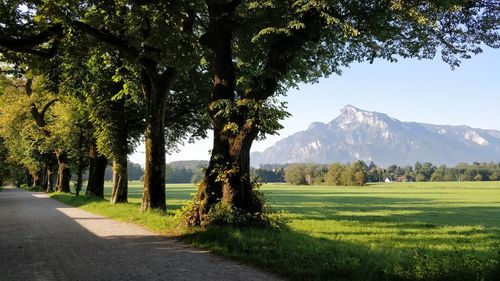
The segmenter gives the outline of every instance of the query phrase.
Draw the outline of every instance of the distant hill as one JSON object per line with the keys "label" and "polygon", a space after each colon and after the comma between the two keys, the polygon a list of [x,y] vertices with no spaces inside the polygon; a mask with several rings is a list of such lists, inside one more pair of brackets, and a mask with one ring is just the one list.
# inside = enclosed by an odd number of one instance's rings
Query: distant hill
{"label": "distant hill", "polygon": [[257,167],[262,164],[306,163],[310,162],[315,163],[350,162],[357,160],[372,161],[381,166],[387,166],[392,164],[403,165],[413,165],[416,161],[450,165],[455,165],[462,162],[485,161],[500,161],[500,131],[479,129],[463,126],[436,125],[412,122],[403,122],[382,113],[366,111],[350,105],[343,107],[340,115],[327,124],[319,122],[312,123],[307,130],[299,132],[281,140],[263,152],[254,152],[251,156],[251,165]]}
{"label": "distant hill", "polygon": [[199,181],[203,178],[203,168],[208,166],[208,161],[202,160],[190,160],[186,161],[177,161],[171,162],[166,165],[166,183],[195,183]]}
{"label": "distant hill", "polygon": [[176,161],[170,162],[167,164],[177,168],[183,168],[189,170],[198,170],[203,167],[207,167],[209,163],[209,161],[205,160],[185,160],[181,161]]}
{"label": "distant hill", "polygon": [[[141,166],[140,164],[134,163],[129,161],[128,160],[127,165],[128,180],[140,180],[141,178],[144,174],[144,170]],[[105,172],[105,180],[112,180],[113,178],[112,162],[113,161],[109,160]],[[87,179],[88,177],[88,172],[86,172],[84,177]]]}

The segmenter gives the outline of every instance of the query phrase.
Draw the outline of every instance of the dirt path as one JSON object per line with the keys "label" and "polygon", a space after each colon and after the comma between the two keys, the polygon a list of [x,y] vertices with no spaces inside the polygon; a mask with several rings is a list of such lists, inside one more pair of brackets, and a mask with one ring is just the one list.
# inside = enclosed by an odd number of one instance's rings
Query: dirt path
{"label": "dirt path", "polygon": [[118,222],[92,214],[80,209],[68,206],[49,198],[44,193],[31,193],[15,189],[7,188],[0,192],[0,281],[43,280],[121,280],[264,280],[280,280],[275,277],[252,268],[222,259],[207,252],[198,250],[174,240],[158,236],[136,225]]}

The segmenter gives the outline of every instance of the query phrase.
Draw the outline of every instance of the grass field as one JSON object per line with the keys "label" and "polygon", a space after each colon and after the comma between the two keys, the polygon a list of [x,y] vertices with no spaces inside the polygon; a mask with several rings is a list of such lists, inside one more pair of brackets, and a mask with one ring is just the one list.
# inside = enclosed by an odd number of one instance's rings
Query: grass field
{"label": "grass field", "polygon": [[[281,231],[249,228],[216,227],[194,232],[176,228],[176,220],[173,216],[180,207],[191,199],[195,188],[192,184],[167,186],[168,217],[155,212],[142,215],[138,213],[142,188],[140,183],[131,183],[129,193],[131,204],[110,207],[105,201],[90,201],[65,195],[54,195],[58,199],[94,212],[119,219],[138,223],[213,251],[222,255],[272,271],[293,280],[500,280],[500,182],[461,182],[457,183],[404,183],[376,184],[359,187],[293,186],[282,184],[267,184],[262,188],[268,195],[272,208],[286,211],[290,219],[289,228]],[[108,186],[106,192],[108,197],[110,191]]]}

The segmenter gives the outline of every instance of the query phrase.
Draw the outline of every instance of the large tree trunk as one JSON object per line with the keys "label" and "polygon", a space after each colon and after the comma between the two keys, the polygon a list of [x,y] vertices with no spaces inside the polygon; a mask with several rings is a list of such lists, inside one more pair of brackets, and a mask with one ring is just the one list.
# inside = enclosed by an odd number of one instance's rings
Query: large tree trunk
{"label": "large tree trunk", "polygon": [[104,182],[105,172],[107,165],[108,161],[106,157],[98,153],[96,144],[94,139],[89,147],[89,176],[85,195],[88,196],[104,198]]}
{"label": "large tree trunk", "polygon": [[41,184],[40,186],[42,190],[47,190],[48,186],[48,179],[47,174],[48,166],[45,166],[45,167],[41,169]]}
{"label": "large tree trunk", "polygon": [[33,183],[33,187],[38,188],[42,187],[43,173],[42,175],[43,169],[40,169],[33,173],[32,174]]}
{"label": "large tree trunk", "polygon": [[145,155],[146,159],[145,164],[144,187],[141,208],[141,212],[151,209],[157,209],[166,210],[165,181],[165,171],[166,167],[165,158],[165,117],[166,97],[169,87],[173,80],[174,73],[174,69],[168,69],[161,75],[156,74],[156,67],[149,66],[149,71],[143,70],[141,81],[143,91],[146,103],[146,118],[145,141],[146,150]]}
{"label": "large tree trunk", "polygon": [[77,182],[75,188],[76,197],[77,196],[79,196],[82,188],[83,182],[83,170],[84,170],[82,165],[81,164],[78,168],[77,175]]}
{"label": "large tree trunk", "polygon": [[32,187],[33,185],[33,177],[31,172],[27,169],[25,171],[25,182],[23,182],[29,186],[27,187]]}
{"label": "large tree trunk", "polygon": [[113,181],[112,192],[110,202],[111,204],[122,203],[126,203],[128,200],[128,184],[127,165],[128,143],[128,129],[125,121],[127,117],[125,113],[125,100],[121,100],[114,103],[114,110],[118,119],[116,137],[114,148],[113,171]]}
{"label": "large tree trunk", "polygon": [[121,203],[125,203],[129,200],[127,198],[128,188],[127,165],[127,157],[125,153],[125,157],[122,157],[113,161],[113,182],[112,193],[110,201],[111,204]]}
{"label": "large tree trunk", "polygon": [[[214,129],[214,142],[209,166],[206,172],[205,179],[199,187],[197,198],[200,203],[199,213],[194,219],[195,223],[201,223],[205,216],[219,201],[231,207],[254,213],[262,211],[261,202],[253,196],[252,187],[249,170],[250,150],[253,141],[258,133],[257,126],[250,120],[246,120],[246,113],[242,112],[233,121],[231,116],[221,116],[214,105],[209,107]],[[235,97],[236,81],[231,48],[232,32],[232,17],[239,1],[226,2],[208,1],[210,19],[207,33],[202,36],[200,41],[211,50],[215,74],[211,98],[211,103],[215,105],[220,100],[230,101],[228,106],[236,107]],[[237,132],[225,129],[229,123],[238,125]]]}
{"label": "large tree trunk", "polygon": [[54,190],[54,169],[53,165],[48,165],[47,168],[47,187],[46,192],[53,192]]}
{"label": "large tree trunk", "polygon": [[69,167],[67,162],[67,158],[65,154],[63,153],[56,153],[56,155],[58,163],[58,173],[57,186],[57,190],[58,192],[62,192],[69,193],[70,191],[70,183],[71,175]]}
{"label": "large tree trunk", "polygon": [[[262,203],[254,194],[253,187],[250,176],[250,151],[252,143],[258,134],[258,130],[255,126],[246,130],[242,130],[238,133],[230,136],[219,128],[214,128],[214,140],[212,154],[205,176],[205,180],[201,184],[198,189],[198,199],[200,203],[199,219],[203,220],[203,218],[216,203],[221,202],[226,205],[252,213],[261,212],[263,208]],[[226,122],[219,122],[225,126]],[[224,174],[221,179],[221,170]]]}
{"label": "large tree trunk", "polygon": [[81,151],[82,148],[85,148],[84,139],[84,135],[82,126],[80,126],[79,131],[79,135],[78,148],[79,148],[77,164],[77,180],[76,184],[75,189],[76,196],[79,196],[82,189],[83,183],[83,173],[86,165],[85,161],[86,157],[85,156]]}

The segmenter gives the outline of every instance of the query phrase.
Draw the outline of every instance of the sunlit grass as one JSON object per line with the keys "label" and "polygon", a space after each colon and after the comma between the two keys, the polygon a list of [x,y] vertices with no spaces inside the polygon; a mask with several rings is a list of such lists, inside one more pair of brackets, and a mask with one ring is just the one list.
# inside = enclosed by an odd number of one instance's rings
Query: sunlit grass
{"label": "sunlit grass", "polygon": [[178,235],[185,232],[185,228],[180,226],[175,216],[182,206],[187,203],[191,197],[190,190],[195,188],[193,185],[180,185],[176,187],[169,188],[167,193],[169,197],[167,210],[166,212],[154,211],[149,211],[141,214],[140,209],[142,194],[142,183],[137,181],[129,181],[128,203],[112,205],[109,204],[109,199],[111,195],[111,182],[105,182],[105,199],[99,199],[82,196],[76,197],[73,195],[61,193],[55,193],[50,196],[60,201],[83,209],[87,211],[126,222],[136,223],[152,230],[169,236]]}
{"label": "sunlit grass", "polygon": [[274,208],[288,210],[292,228],[312,236],[333,240],[344,240],[368,243],[371,247],[384,248],[413,248],[423,246],[434,249],[467,249],[482,253],[490,252],[499,245],[500,225],[500,183],[440,183],[382,184],[363,187],[297,187],[273,185],[266,186],[265,190],[270,192]]}
{"label": "sunlit grass", "polygon": [[[142,193],[142,183],[130,183],[129,203],[110,207],[106,201],[86,201],[85,197],[69,203],[74,205],[79,202],[80,207],[96,213],[126,221],[135,222],[160,232],[175,236],[223,255],[270,270],[293,280],[499,280],[500,222],[500,182],[408,183],[374,184],[362,187],[293,186],[282,184],[269,184],[261,187],[268,195],[272,209],[288,211],[290,229],[281,231],[246,228],[221,227],[187,233],[185,229],[176,228],[177,223],[174,214],[191,199],[195,188],[192,184],[177,184],[167,185],[167,217],[155,212],[144,215],[138,214]],[[73,197],[57,195],[60,200],[71,201]],[[110,194],[109,183],[106,189],[106,197]]]}

